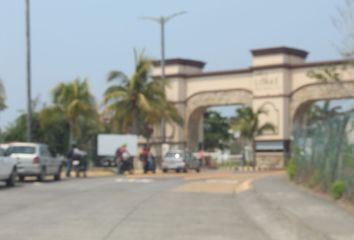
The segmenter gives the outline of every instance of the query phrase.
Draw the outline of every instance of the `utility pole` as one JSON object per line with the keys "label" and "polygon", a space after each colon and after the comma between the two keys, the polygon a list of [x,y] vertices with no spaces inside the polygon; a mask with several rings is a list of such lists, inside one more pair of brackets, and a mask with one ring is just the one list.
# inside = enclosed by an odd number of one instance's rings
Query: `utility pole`
{"label": "utility pole", "polygon": [[32,116],[31,95],[31,52],[30,31],[30,0],[25,0],[25,4],[26,26],[26,39],[27,59],[27,141],[30,142],[32,141]]}
{"label": "utility pole", "polygon": [[[146,20],[150,20],[155,22],[159,24],[160,26],[161,49],[161,59],[160,63],[161,73],[161,79],[165,79],[165,26],[167,22],[176,17],[187,13],[186,11],[182,11],[173,14],[169,16],[165,17],[162,16],[158,18],[154,17],[143,17],[140,19]],[[161,144],[162,144],[166,143],[165,128],[165,120],[163,117],[161,120],[160,126]],[[162,90],[165,91],[165,89]]]}

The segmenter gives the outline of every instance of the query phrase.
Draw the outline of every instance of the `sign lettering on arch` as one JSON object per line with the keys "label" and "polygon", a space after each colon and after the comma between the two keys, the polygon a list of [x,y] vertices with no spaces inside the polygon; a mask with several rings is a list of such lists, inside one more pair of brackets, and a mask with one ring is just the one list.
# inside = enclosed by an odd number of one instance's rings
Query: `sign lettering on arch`
{"label": "sign lettering on arch", "polygon": [[280,88],[281,86],[280,79],[279,81],[279,76],[276,74],[272,74],[260,72],[261,73],[256,74],[254,77],[255,90],[275,90]]}

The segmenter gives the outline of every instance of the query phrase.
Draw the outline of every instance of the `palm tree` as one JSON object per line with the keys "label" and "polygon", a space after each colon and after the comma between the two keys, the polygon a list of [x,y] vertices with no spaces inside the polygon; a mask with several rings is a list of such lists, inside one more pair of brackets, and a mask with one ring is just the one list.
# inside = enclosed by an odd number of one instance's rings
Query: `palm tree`
{"label": "palm tree", "polygon": [[104,111],[104,115],[110,117],[113,130],[120,132],[139,134],[145,132],[146,128],[159,122],[161,118],[182,124],[182,120],[175,106],[167,100],[164,90],[168,83],[168,81],[164,79],[155,80],[151,79],[150,72],[152,64],[151,61],[144,57],[143,53],[141,53],[137,60],[135,71],[130,79],[122,71],[114,71],[110,72],[107,80],[110,85],[104,95],[104,103],[105,107]]}
{"label": "palm tree", "polygon": [[53,100],[54,104],[65,116],[69,123],[70,135],[70,143],[76,141],[80,138],[81,134],[81,127],[82,123],[92,119],[96,119],[96,107],[94,98],[90,90],[87,78],[81,82],[80,79],[76,79],[71,82],[59,84],[53,91]]}
{"label": "palm tree", "polygon": [[231,120],[231,128],[236,131],[240,132],[241,136],[252,143],[253,155],[253,166],[257,165],[256,164],[256,150],[255,141],[256,137],[262,135],[266,131],[274,131],[275,129],[274,125],[270,123],[266,123],[260,126],[259,120],[259,116],[266,113],[263,109],[259,109],[255,112],[249,107],[244,108],[240,108],[236,110],[237,116]]}
{"label": "palm tree", "polygon": [[6,99],[5,88],[1,79],[0,80],[0,111],[4,110],[7,106],[6,107],[5,101]]}
{"label": "palm tree", "polygon": [[307,118],[306,125],[318,124],[322,122],[327,120],[332,117],[338,115],[338,110],[342,109],[341,108],[340,106],[331,106],[331,101],[329,100],[325,100],[322,106],[321,106],[317,104],[312,104],[310,108],[306,117]]}

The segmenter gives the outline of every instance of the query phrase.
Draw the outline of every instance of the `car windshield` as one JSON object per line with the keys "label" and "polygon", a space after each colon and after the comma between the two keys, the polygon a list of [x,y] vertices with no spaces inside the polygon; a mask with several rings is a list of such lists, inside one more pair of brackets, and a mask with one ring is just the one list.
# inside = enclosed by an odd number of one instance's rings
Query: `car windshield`
{"label": "car windshield", "polygon": [[6,154],[8,156],[12,154],[19,154],[17,153],[24,154],[34,154],[35,152],[35,147],[25,146],[11,146],[11,147],[7,149]]}
{"label": "car windshield", "polygon": [[183,157],[183,153],[179,152],[169,152],[166,154],[166,158],[167,157],[182,158]]}

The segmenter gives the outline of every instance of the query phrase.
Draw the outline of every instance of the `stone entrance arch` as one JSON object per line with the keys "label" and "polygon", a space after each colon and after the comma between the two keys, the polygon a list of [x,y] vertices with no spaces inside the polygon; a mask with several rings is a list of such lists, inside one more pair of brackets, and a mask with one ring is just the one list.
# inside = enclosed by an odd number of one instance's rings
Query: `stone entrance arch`
{"label": "stone entrance arch", "polygon": [[[354,67],[345,60],[314,62],[306,62],[307,52],[299,49],[283,47],[251,50],[253,57],[251,66],[243,69],[209,72],[203,72],[204,62],[187,59],[170,59],[166,60],[165,76],[170,80],[171,84],[166,90],[166,94],[169,100],[175,104],[185,122],[184,127],[169,126],[164,130],[169,130],[168,141],[169,146],[189,146],[194,150],[202,136],[202,116],[207,107],[220,105],[243,104],[252,107],[255,112],[261,108],[266,108],[268,115],[261,118],[260,122],[269,122],[275,125],[276,131],[256,137],[257,163],[271,159],[278,159],[276,164],[272,166],[282,167],[288,155],[292,129],[297,116],[301,115],[311,102],[318,100],[353,98],[354,94],[354,85],[352,81],[354,74]],[[340,78],[337,83],[325,83],[310,77],[308,73],[312,71],[318,71],[328,68],[334,69]],[[160,62],[156,61],[152,74],[158,78],[161,74]],[[159,142],[158,130],[154,141]]]}
{"label": "stone entrance arch", "polygon": [[230,89],[226,91],[211,91],[199,93],[192,96],[188,99],[186,103],[187,109],[185,118],[186,122],[185,134],[187,141],[187,146],[191,149],[195,149],[200,141],[203,140],[203,115],[207,108],[212,106],[229,105],[242,104],[248,106],[252,106],[252,99],[253,97],[252,92],[246,89]]}
{"label": "stone entrance arch", "polygon": [[345,99],[350,98],[354,98],[354,81],[348,81],[344,82],[318,83],[305,85],[301,87],[294,91],[291,95],[291,105],[290,114],[293,126],[295,127],[301,124],[303,114],[307,111],[308,108],[313,102],[321,100]]}

